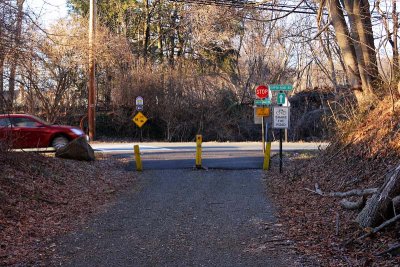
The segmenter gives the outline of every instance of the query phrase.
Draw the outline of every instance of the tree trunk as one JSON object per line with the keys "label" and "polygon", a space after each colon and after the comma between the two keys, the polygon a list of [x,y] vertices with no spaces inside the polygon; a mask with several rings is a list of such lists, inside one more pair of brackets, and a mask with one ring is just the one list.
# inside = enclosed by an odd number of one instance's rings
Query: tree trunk
{"label": "tree trunk", "polygon": [[1,110],[0,108],[0,112],[4,113],[6,111],[2,109],[5,107],[4,98],[4,57],[3,52],[0,52],[1,53],[0,56],[0,105],[2,108]]}
{"label": "tree trunk", "polygon": [[[5,49],[4,45],[1,45],[0,48],[0,108],[1,106],[0,112],[4,113],[5,112],[4,108],[6,103],[5,104],[4,97],[4,69],[5,53]],[[0,22],[0,40],[2,39],[3,33],[2,22]]]}
{"label": "tree trunk", "polygon": [[[326,35],[327,40],[327,44],[326,49],[323,50],[325,51],[328,59],[330,69],[332,78],[334,88],[336,94],[338,89],[338,84],[336,74],[336,72],[332,55],[332,52],[330,46],[330,37],[328,32]],[[321,38],[320,40],[322,41]]]}
{"label": "tree trunk", "polygon": [[395,79],[396,82],[400,75],[399,70],[400,70],[399,65],[399,59],[398,40],[397,38],[398,34],[398,22],[397,5],[396,0],[392,0],[392,8],[393,28],[393,64],[392,62],[393,68],[393,75]]}
{"label": "tree trunk", "polygon": [[19,52],[21,41],[22,26],[23,14],[23,5],[25,0],[17,0],[17,9],[18,7],[17,16],[16,28],[15,37],[15,42],[14,46],[13,53],[14,58],[11,61],[10,71],[9,84],[9,95],[8,108],[10,112],[13,108],[13,104],[15,96],[15,82],[16,70],[19,59]]}
{"label": "tree trunk", "polygon": [[392,199],[400,194],[400,165],[398,165],[394,171],[387,178],[385,182],[376,194],[375,194],[367,201],[366,205],[363,209],[358,215],[356,220],[362,228],[369,227],[373,227],[378,225],[384,221],[390,218],[393,214],[392,207]]}
{"label": "tree trunk", "polygon": [[146,11],[145,13],[146,15],[144,27],[144,31],[143,50],[143,55],[144,61],[146,64],[147,60],[148,49],[150,38],[150,19],[151,21],[149,2],[151,0],[146,0]]}
{"label": "tree trunk", "polygon": [[367,74],[370,78],[372,82],[376,81],[378,77],[377,57],[376,56],[374,38],[373,34],[371,18],[370,7],[368,0],[358,0],[354,1],[354,8],[353,8],[356,19],[356,27],[358,34],[363,57]]}
{"label": "tree trunk", "polygon": [[[158,37],[158,41],[157,43],[159,56],[160,62],[163,62],[163,33],[161,23],[160,21],[158,22],[157,27]],[[161,17],[159,17],[159,21],[160,20],[161,20]]]}
{"label": "tree trunk", "polygon": [[329,10],[333,25],[335,30],[337,41],[342,53],[344,62],[346,67],[346,71],[348,74],[350,84],[353,90],[360,92],[362,91],[361,84],[358,67],[356,58],[356,54],[353,43],[351,41],[349,33],[341,6],[339,0],[329,0]]}
{"label": "tree trunk", "polygon": [[[356,39],[353,41],[350,35],[346,22],[340,0],[330,0],[328,3],[329,11],[335,31],[337,40],[342,53],[344,62],[346,66],[346,71],[348,74],[350,85],[360,106],[371,103],[371,99],[373,99],[374,95],[372,91],[371,80],[368,74],[365,70],[364,58],[362,50],[359,44],[359,33],[355,27],[357,19],[353,12],[354,6],[354,2],[351,0],[347,0],[343,1],[346,6],[352,31],[352,37]],[[357,43],[355,47],[355,42]]]}
{"label": "tree trunk", "polygon": [[170,46],[169,59],[169,64],[174,67],[175,46],[176,48],[175,41],[176,22],[177,12],[176,5],[174,5],[174,8],[171,19],[171,31],[169,40]]}
{"label": "tree trunk", "polygon": [[365,58],[370,58],[365,54],[370,52],[364,48],[366,44],[364,43],[366,38],[362,38],[360,37],[366,34],[360,34],[363,30],[363,24],[360,18],[361,14],[360,10],[360,6],[355,3],[359,1],[349,0],[344,0],[345,9],[346,9],[351,27],[350,26],[351,37],[354,48],[360,77],[362,86],[363,95],[368,95],[372,94],[372,88],[370,76],[366,70],[366,65]]}

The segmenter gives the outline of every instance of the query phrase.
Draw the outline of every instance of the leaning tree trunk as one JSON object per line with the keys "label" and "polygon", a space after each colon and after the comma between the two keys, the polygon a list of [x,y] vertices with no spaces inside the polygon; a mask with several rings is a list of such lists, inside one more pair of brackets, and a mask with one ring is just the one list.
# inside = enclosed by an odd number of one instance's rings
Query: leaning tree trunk
{"label": "leaning tree trunk", "polygon": [[[352,36],[350,36],[350,32],[345,19],[342,5],[341,4],[341,0],[329,0],[328,3],[329,12],[331,17],[337,40],[344,61],[350,84],[358,103],[361,107],[370,103],[374,96],[372,89],[370,76],[368,74],[365,70],[364,58],[361,46],[359,40],[359,32],[356,26],[357,19],[353,12],[354,6],[353,0],[347,0],[342,2],[351,9],[347,8],[347,11],[351,27]],[[356,51],[357,48],[360,51]]]}
{"label": "leaning tree trunk", "polygon": [[356,221],[358,222],[361,227],[373,227],[378,225],[382,222],[390,218],[393,214],[393,210],[392,199],[400,194],[400,165],[398,165],[394,171],[387,178],[382,186],[377,193],[372,196],[367,202],[366,205],[357,217]]}
{"label": "leaning tree trunk", "polygon": [[347,12],[350,25],[350,34],[353,46],[354,46],[355,54],[362,86],[362,102],[370,102],[369,98],[373,95],[372,86],[371,82],[372,82],[371,76],[367,69],[367,66],[370,66],[372,61],[369,51],[368,47],[369,45],[369,41],[365,32],[363,21],[361,19],[361,6],[355,3],[359,1],[347,0],[343,0],[344,6]]}
{"label": "leaning tree trunk", "polygon": [[340,5],[340,0],[329,0],[329,11],[335,31],[338,44],[340,48],[342,54],[346,69],[344,70],[348,73],[350,85],[352,86],[353,90],[361,90],[360,86],[361,84],[354,46],[351,40],[344,16],[343,11]]}
{"label": "leaning tree trunk", "polygon": [[354,1],[354,6],[353,8],[356,19],[356,24],[355,26],[357,30],[360,42],[360,44],[364,61],[366,67],[366,71],[372,81],[378,80],[379,71],[378,73],[377,59],[376,55],[374,39],[372,27],[370,7],[368,0],[361,0],[359,1]]}

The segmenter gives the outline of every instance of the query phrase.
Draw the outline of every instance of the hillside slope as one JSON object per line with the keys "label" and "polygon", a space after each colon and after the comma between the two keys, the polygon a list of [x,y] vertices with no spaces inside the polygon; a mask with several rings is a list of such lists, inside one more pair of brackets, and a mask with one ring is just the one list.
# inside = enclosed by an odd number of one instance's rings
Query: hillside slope
{"label": "hillside slope", "polygon": [[[288,237],[296,242],[298,250],[302,253],[316,256],[323,266],[393,266],[400,261],[400,256],[378,255],[398,242],[400,225],[396,224],[387,227],[375,234],[357,241],[352,241],[372,229],[362,229],[355,221],[360,209],[353,210],[343,209],[340,204],[342,198],[322,196],[315,192],[321,190],[325,193],[332,192],[344,192],[354,189],[379,188],[383,184],[388,173],[400,164],[400,103],[391,106],[391,101],[382,101],[375,109],[361,115],[354,116],[352,120],[339,124],[338,133],[332,143],[327,149],[316,154],[293,154],[287,155],[284,174],[280,175],[277,170],[277,163],[272,163],[272,169],[267,178],[269,189],[280,209],[282,222],[286,227]],[[357,201],[359,197],[348,197],[349,201]]]}
{"label": "hillside slope", "polygon": [[0,158],[0,257],[0,266],[15,265],[20,266],[44,264],[45,259],[55,248],[52,240],[58,235],[64,233],[83,222],[87,217],[114,196],[115,192],[129,184],[134,180],[133,174],[124,172],[124,163],[109,159],[101,159],[94,162],[83,162],[53,158],[32,153],[0,151]]}

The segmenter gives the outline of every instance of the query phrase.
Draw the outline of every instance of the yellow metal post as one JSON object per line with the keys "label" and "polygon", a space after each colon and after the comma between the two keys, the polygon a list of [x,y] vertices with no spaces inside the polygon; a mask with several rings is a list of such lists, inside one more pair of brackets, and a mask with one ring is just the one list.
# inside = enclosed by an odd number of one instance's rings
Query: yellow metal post
{"label": "yellow metal post", "polygon": [[202,135],[196,135],[196,168],[198,169],[202,168],[202,160],[201,156],[202,152]]}
{"label": "yellow metal post", "polygon": [[269,170],[270,160],[271,143],[272,142],[267,142],[266,144],[264,157],[263,170]]}
{"label": "yellow metal post", "polygon": [[140,155],[140,152],[139,145],[135,145],[134,148],[135,157],[136,167],[137,171],[141,171],[143,170],[142,163]]}

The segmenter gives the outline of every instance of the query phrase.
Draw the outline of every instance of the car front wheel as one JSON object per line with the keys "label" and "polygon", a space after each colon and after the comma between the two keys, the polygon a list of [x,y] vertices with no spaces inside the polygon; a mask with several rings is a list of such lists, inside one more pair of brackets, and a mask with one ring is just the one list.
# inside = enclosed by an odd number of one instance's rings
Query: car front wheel
{"label": "car front wheel", "polygon": [[56,149],[62,148],[62,147],[66,146],[69,142],[68,138],[67,138],[64,136],[56,136],[53,140],[51,144],[51,146],[55,148]]}

